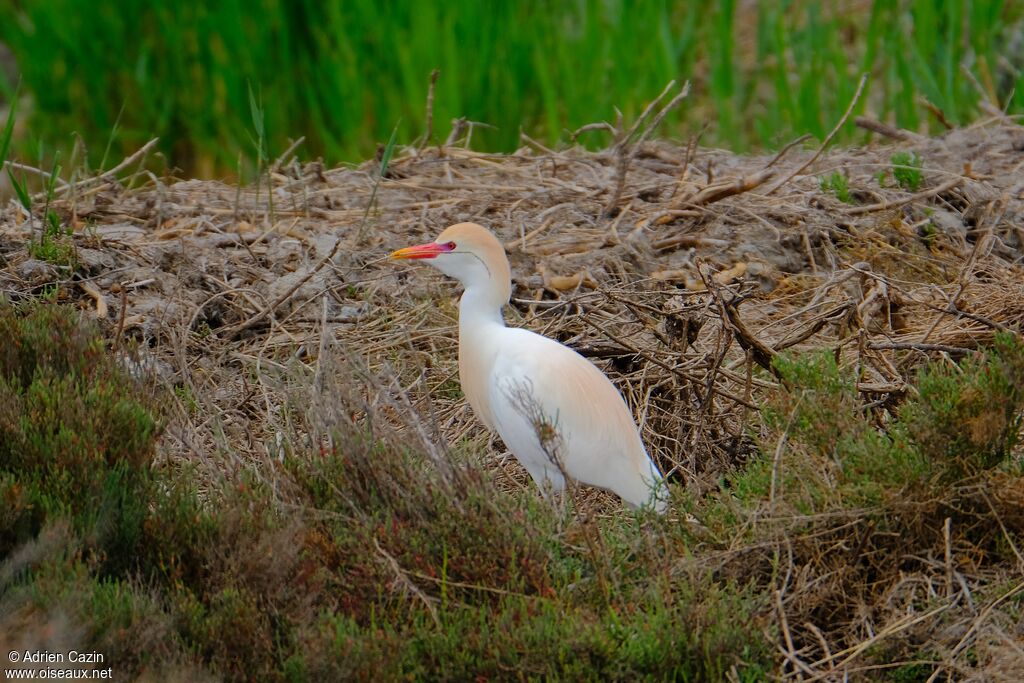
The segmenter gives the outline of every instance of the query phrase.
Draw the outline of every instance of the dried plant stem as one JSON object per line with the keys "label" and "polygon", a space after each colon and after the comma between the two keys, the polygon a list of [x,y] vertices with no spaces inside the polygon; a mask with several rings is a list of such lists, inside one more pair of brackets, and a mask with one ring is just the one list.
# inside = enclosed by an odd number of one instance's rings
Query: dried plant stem
{"label": "dried plant stem", "polygon": [[960,185],[964,179],[957,177],[948,180],[933,188],[899,199],[868,205],[844,208],[843,212],[848,215],[853,216],[894,209],[950,191]]}
{"label": "dried plant stem", "polygon": [[800,175],[818,160],[844,125],[861,97],[869,75],[865,73],[861,77],[856,90],[846,110],[836,125],[826,137],[814,155],[806,162],[787,175],[767,191],[766,195],[771,195],[798,175]]}

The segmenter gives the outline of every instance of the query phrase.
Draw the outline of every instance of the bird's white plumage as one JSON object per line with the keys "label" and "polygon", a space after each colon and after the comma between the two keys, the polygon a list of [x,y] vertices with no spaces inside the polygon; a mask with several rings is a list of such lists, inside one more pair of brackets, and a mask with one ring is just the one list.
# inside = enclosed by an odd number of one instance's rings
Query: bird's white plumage
{"label": "bird's white plumage", "polygon": [[[523,329],[503,328],[493,336],[498,352],[488,380],[490,405],[498,434],[539,485],[561,491],[565,485],[563,473],[573,479],[615,492],[634,505],[645,504],[651,497],[653,487],[662,479],[647,455],[624,400],[612,384],[595,366],[574,351],[552,340]],[[642,452],[643,457],[629,457]]]}
{"label": "bird's white plumage", "polygon": [[446,229],[433,243],[395,252],[392,258],[428,258],[430,264],[461,281],[465,288],[460,304],[459,362],[460,380],[470,405],[487,427],[495,431],[543,490],[562,491],[565,486],[564,476],[614,492],[634,506],[650,504],[660,511],[667,505],[662,477],[647,454],[632,417],[620,393],[597,367],[563,344],[526,330],[505,327],[500,308],[508,301],[511,289],[508,261],[500,242],[489,231],[475,224],[459,224]]}

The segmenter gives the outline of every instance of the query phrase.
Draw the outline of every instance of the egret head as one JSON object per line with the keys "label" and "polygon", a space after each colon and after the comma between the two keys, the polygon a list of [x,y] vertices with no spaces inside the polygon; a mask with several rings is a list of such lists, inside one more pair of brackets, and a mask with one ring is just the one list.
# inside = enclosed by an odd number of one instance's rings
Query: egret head
{"label": "egret head", "polygon": [[511,278],[510,269],[503,245],[490,231],[475,223],[459,223],[446,228],[433,242],[401,249],[392,253],[389,258],[396,260],[423,259],[443,273],[458,280],[466,290],[478,290],[493,298],[494,303],[499,307],[507,303],[511,295]]}

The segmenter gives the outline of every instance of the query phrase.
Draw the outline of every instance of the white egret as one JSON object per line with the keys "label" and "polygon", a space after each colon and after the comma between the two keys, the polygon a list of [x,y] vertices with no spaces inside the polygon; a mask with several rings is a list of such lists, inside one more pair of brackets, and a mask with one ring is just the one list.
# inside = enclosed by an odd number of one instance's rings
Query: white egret
{"label": "white egret", "polygon": [[443,273],[458,280],[464,287],[459,313],[459,377],[464,394],[480,421],[497,433],[542,490],[564,491],[566,475],[580,482],[612,491],[633,506],[651,505],[660,512],[666,508],[667,498],[663,478],[647,453],[635,423],[620,393],[599,369],[572,349],[528,330],[505,327],[502,311],[512,292],[510,265],[501,242],[488,230],[474,223],[460,223],[446,228],[435,241],[394,251],[390,259],[423,259]]}

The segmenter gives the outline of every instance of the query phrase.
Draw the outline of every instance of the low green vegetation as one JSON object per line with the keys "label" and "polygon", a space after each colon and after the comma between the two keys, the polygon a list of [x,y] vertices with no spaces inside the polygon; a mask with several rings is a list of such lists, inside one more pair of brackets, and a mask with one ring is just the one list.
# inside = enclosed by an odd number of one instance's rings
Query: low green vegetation
{"label": "low green vegetation", "polygon": [[72,230],[63,228],[55,212],[47,210],[45,220],[38,234],[28,245],[28,253],[34,258],[49,262],[55,265],[73,268],[77,262],[77,255],[75,245],[71,238]]}
{"label": "low green vegetation", "polygon": [[[928,100],[955,126],[975,118],[982,97],[1014,114],[1024,110],[1019,37],[1024,8],[1020,3],[875,0],[870,3],[738,3],[733,0],[682,0],[480,3],[472,0],[402,3],[265,0],[257,13],[241,2],[99,0],[83,13],[75,0],[25,0],[0,10],[0,40],[14,51],[24,90],[32,99],[31,127],[18,144],[20,158],[34,160],[71,145],[68,130],[84,139],[92,168],[134,150],[152,136],[161,136],[161,150],[170,163],[193,175],[235,172],[239,153],[254,161],[252,139],[259,138],[263,164],[288,147],[290,138],[306,137],[301,151],[308,159],[322,154],[328,162],[368,159],[397,123],[400,144],[423,134],[429,74],[438,67],[433,139],[442,142],[458,116],[487,125],[473,127],[474,147],[508,152],[521,144],[520,129],[549,145],[568,138],[565,132],[596,120],[613,120],[617,106],[630,121],[672,80],[694,82],[691,97],[668,118],[666,132],[681,137],[697,134],[711,121],[702,141],[731,148],[776,147],[805,132],[823,138],[850,103],[862,72],[870,78],[854,114],[868,112],[912,130],[935,124],[921,100]],[[249,102],[250,88],[258,94],[263,115],[254,131]],[[605,133],[592,133],[584,141],[599,147],[610,143]],[[838,139],[849,141],[856,132],[851,118]]]}
{"label": "low green vegetation", "polygon": [[897,152],[891,157],[893,177],[899,186],[914,193],[921,187],[923,180],[922,161],[915,152]]}
{"label": "low green vegetation", "polygon": [[[832,353],[782,357],[776,363],[787,386],[769,400],[759,441],[761,453],[703,501],[676,499],[704,523],[694,528],[677,517],[627,512],[597,521],[558,510],[532,494],[502,492],[468,451],[446,454],[383,426],[346,418],[345,378],[331,392],[340,405],[322,440],[295,438],[281,462],[268,460],[213,479],[181,464],[158,463],[153,454],[162,428],[158,394],[127,374],[121,355],[71,309],[40,303],[0,307],[0,418],[0,612],[0,634],[12,640],[24,623],[69,624],[76,648],[102,651],[123,675],[273,681],[437,679],[680,680],[764,680],[777,671],[775,596],[786,555],[807,585],[790,587],[790,623],[828,613],[832,642],[842,642],[841,630],[904,575],[948,543],[973,549],[972,561],[990,567],[1012,562],[1019,533],[981,519],[1021,517],[1014,499],[998,494],[1024,485],[1015,454],[1024,403],[1024,345],[1015,335],[999,335],[989,351],[955,365],[926,365],[902,406],[868,406]],[[866,664],[923,658],[912,632],[897,632],[863,655]],[[895,668],[895,681],[914,669]]]}
{"label": "low green vegetation", "polygon": [[822,191],[831,193],[840,201],[846,203],[853,203],[853,199],[850,191],[848,177],[837,171],[825,176],[820,179],[819,184]]}
{"label": "low green vegetation", "polygon": [[122,567],[137,548],[146,514],[147,494],[153,484],[148,469],[159,424],[143,398],[143,394],[106,355],[104,345],[94,329],[79,324],[75,315],[62,307],[41,303],[18,310],[0,300],[0,336],[6,341],[0,348],[0,498],[5,500],[4,524],[0,531],[0,550],[6,555],[53,524],[66,525],[88,540],[87,549],[98,568]]}
{"label": "low green vegetation", "polygon": [[[760,434],[761,457],[724,483],[721,493],[710,499],[701,517],[714,537],[729,538],[733,547],[749,545],[741,567],[732,567],[768,591],[777,588],[780,575],[802,577],[787,591],[796,606],[786,615],[790,624],[822,618],[829,624],[856,624],[868,614],[883,620],[893,598],[910,576],[927,576],[934,571],[929,559],[953,552],[969,553],[971,562],[994,571],[992,582],[973,586],[975,599],[994,600],[1018,583],[1016,571],[1024,510],[1018,493],[1024,485],[1019,441],[1024,400],[1024,344],[1018,335],[999,335],[989,350],[955,364],[940,361],[923,367],[902,405],[868,403],[856,388],[855,374],[841,369],[832,351],[778,358],[777,367],[790,389],[779,391],[764,408],[766,430]],[[936,669],[918,663],[935,660],[934,643],[897,629],[864,653],[859,665],[895,665],[889,680],[922,680]],[[919,594],[902,607],[919,614],[936,609],[935,595]],[[794,626],[796,644],[814,648],[818,635]],[[855,629],[840,641],[853,648],[864,641]]]}
{"label": "low green vegetation", "polygon": [[901,410],[901,436],[928,460],[931,476],[947,482],[974,476],[1001,465],[1013,453],[1021,434],[1022,408],[1024,404],[1024,348],[1018,338],[1009,334],[998,335],[992,350],[982,358],[967,359],[957,367],[939,366],[931,368],[921,374],[917,388],[919,395]]}
{"label": "low green vegetation", "polygon": [[866,410],[852,376],[840,371],[833,353],[824,352],[798,357],[779,357],[776,367],[793,389],[779,394],[763,411],[771,436],[763,445],[774,450],[778,438],[786,438],[785,465],[766,459],[742,474],[737,484],[747,494],[761,499],[777,495],[804,514],[815,514],[836,506],[854,508],[904,500],[915,491],[927,497],[955,483],[994,469],[1007,461],[1019,436],[1024,400],[1024,343],[1009,334],[997,337],[992,350],[978,358],[965,359],[959,366],[929,365],[920,372],[913,393],[889,419],[884,429],[878,429],[881,416]]}
{"label": "low green vegetation", "polygon": [[28,245],[28,251],[31,256],[59,266],[73,267],[77,261],[77,255],[74,244],[71,238],[72,230],[63,228],[58,214],[49,207],[53,199],[61,168],[56,159],[44,182],[45,204],[42,210],[42,224],[36,231],[33,201],[26,178],[16,176],[11,167],[6,165],[6,157],[9,152],[16,120],[16,107],[12,107],[8,110],[6,123],[0,139],[0,167],[6,167],[7,177],[18,201],[28,217],[29,225],[32,230],[32,238]]}

